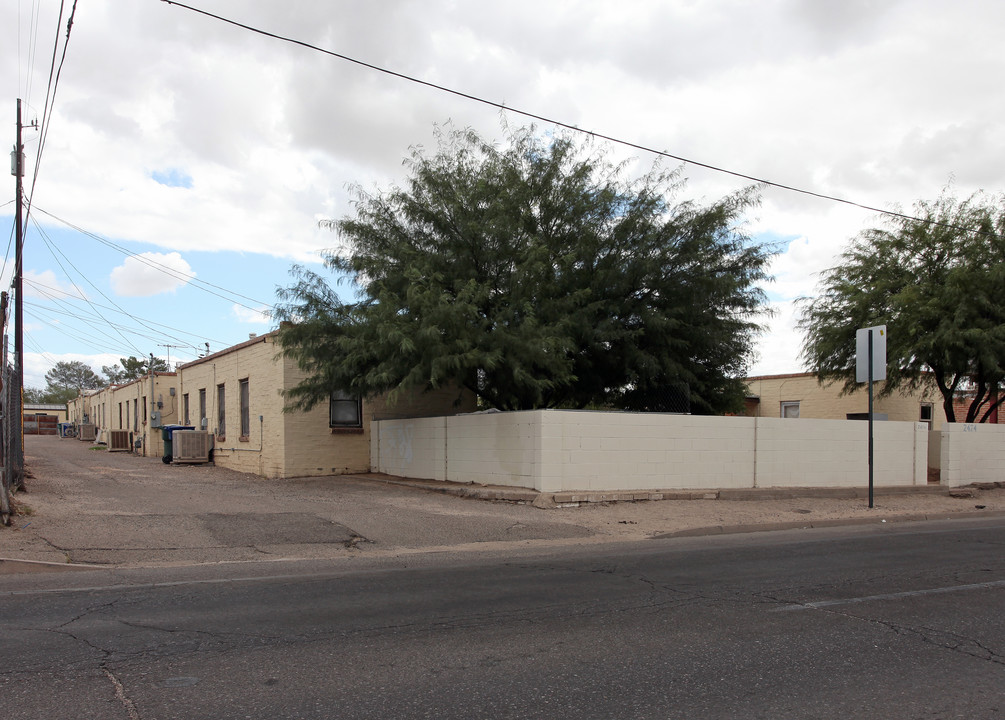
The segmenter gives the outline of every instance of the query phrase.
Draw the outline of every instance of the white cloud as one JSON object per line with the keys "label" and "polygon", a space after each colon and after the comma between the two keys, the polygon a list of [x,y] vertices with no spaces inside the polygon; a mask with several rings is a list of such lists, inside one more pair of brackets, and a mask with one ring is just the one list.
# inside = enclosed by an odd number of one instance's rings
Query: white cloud
{"label": "white cloud", "polygon": [[[1005,4],[976,0],[853,0],[825,3],[814,0],[630,0],[626,3],[580,0],[544,4],[522,0],[468,3],[461,12],[452,0],[338,3],[302,0],[291,13],[286,5],[258,0],[204,0],[206,10],[422,79],[709,164],[882,208],[934,197],[952,176],[961,196],[979,188],[1000,192],[1005,133],[992,119],[1005,113],[1005,96],[989,90],[988,80],[1005,74],[998,34],[1005,23]],[[352,210],[346,186],[386,187],[405,178],[401,163],[411,145],[432,145],[432,123],[448,121],[499,138],[498,110],[199,16],[176,5],[92,0],[75,22],[33,203],[105,237],[165,248],[162,257],[186,278],[191,272],[179,252],[230,250],[310,263],[337,238],[317,228],[316,217],[341,217]],[[768,187],[751,229],[794,240],[771,266],[778,280],[768,288],[782,313],[761,345],[764,372],[784,371],[796,364],[786,302],[814,292],[819,271],[829,266],[850,237],[876,221],[875,213]],[[112,273],[116,293],[136,297],[171,291],[184,283],[128,260]],[[750,182],[690,164],[682,172],[690,181],[682,197],[714,199]],[[25,97],[26,119],[40,114],[47,67],[37,62],[32,79],[35,96],[26,98],[25,72],[0,74],[1,98]],[[14,3],[0,3],[0,27],[21,29],[22,42],[0,43],[0,63],[26,69],[27,28]],[[55,4],[42,5],[38,27],[56,27]],[[26,132],[30,176],[38,133]],[[651,159],[642,151],[617,149],[619,156],[634,155],[647,167]],[[527,120],[509,113],[507,122],[521,126]],[[55,275],[52,286],[71,292]],[[263,322],[234,314],[237,322]]]}
{"label": "white cloud", "polygon": [[239,323],[266,325],[270,324],[272,321],[267,308],[263,307],[254,310],[242,305],[234,304],[232,308],[232,315]]}
{"label": "white cloud", "polygon": [[58,277],[51,269],[40,272],[29,270],[25,270],[23,277],[24,294],[26,298],[51,299],[86,299],[87,295],[79,288]]}
{"label": "white cloud", "polygon": [[175,292],[178,288],[187,284],[195,275],[188,263],[176,252],[166,254],[146,252],[134,257],[127,257],[122,265],[113,269],[110,276],[110,283],[117,295],[128,297],[147,297],[167,292]]}

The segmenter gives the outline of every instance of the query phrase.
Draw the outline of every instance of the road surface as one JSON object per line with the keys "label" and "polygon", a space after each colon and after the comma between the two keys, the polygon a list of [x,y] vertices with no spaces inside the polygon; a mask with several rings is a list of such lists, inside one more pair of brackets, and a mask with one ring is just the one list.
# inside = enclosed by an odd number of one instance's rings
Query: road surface
{"label": "road surface", "polygon": [[1005,522],[961,520],[887,527],[800,531],[531,550],[509,556],[442,553],[380,561],[366,559],[0,576],[0,695],[8,716],[27,719],[370,718],[1005,718]]}

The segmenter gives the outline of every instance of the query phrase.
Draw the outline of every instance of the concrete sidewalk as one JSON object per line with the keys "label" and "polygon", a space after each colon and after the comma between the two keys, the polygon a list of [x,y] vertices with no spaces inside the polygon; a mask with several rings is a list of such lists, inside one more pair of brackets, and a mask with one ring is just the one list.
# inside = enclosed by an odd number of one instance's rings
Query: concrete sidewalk
{"label": "concrete sidewalk", "polygon": [[26,510],[7,528],[0,528],[0,572],[103,566],[127,567],[330,558],[364,555],[400,556],[412,553],[472,551],[553,544],[584,544],[764,530],[976,516],[1005,516],[1005,489],[972,489],[971,497],[951,497],[940,487],[877,489],[875,509],[867,508],[863,490],[806,489],[719,491],[539,494],[531,490],[402,479],[376,475],[269,480],[212,466],[166,466],[158,459],[93,449],[90,443],[50,437],[27,437],[28,492],[14,497]]}

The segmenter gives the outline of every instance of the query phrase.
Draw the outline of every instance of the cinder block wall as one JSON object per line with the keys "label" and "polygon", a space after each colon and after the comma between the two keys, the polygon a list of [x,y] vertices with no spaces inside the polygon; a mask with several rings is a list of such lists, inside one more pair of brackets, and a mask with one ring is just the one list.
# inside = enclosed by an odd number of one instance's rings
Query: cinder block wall
{"label": "cinder block wall", "polygon": [[[722,489],[726,488],[804,486],[862,486],[868,482],[868,425],[861,422],[589,412],[550,410],[463,416],[422,420],[391,420],[378,423],[373,444],[373,469],[396,475],[534,488],[544,492],[576,490]],[[927,426],[922,423],[876,423],[874,479],[877,485],[910,485],[927,483]]]}
{"label": "cinder block wall", "polygon": [[973,482],[994,482],[1005,481],[1005,426],[997,424],[979,424],[945,423],[938,434],[940,483],[952,487],[969,484]]}

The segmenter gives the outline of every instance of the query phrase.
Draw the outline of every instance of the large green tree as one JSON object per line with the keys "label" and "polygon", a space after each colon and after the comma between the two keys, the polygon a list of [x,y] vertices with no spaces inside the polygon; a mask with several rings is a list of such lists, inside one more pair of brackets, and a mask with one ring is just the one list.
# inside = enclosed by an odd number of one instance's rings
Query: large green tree
{"label": "large green tree", "polygon": [[120,358],[120,364],[102,367],[102,371],[107,378],[109,383],[116,384],[125,383],[146,375],[152,370],[156,372],[168,371],[168,364],[163,358],[153,357],[152,361],[147,358],[140,359],[133,356],[125,358]]}
{"label": "large green tree", "polygon": [[1005,197],[976,194],[962,201],[945,192],[934,202],[919,201],[913,209],[920,221],[892,216],[883,227],[866,230],[855,238],[835,266],[823,274],[820,294],[803,305],[800,326],[806,332],[803,355],[822,380],[844,380],[846,392],[855,389],[855,334],[856,328],[887,324],[887,379],[883,393],[934,385],[941,392],[946,419],[955,423],[954,399],[965,390],[972,398],[963,422],[984,422],[1002,401],[1001,387],[1005,374]]}
{"label": "large green tree", "polygon": [[742,406],[744,376],[765,300],[760,284],[771,252],[742,233],[743,213],[757,201],[751,189],[707,205],[673,201],[682,184],[677,173],[656,167],[635,180],[608,160],[606,149],[562,135],[541,135],[528,127],[510,132],[500,148],[470,131],[441,130],[435,154],[413,151],[407,185],[372,194],[356,188],[355,215],[331,223],[342,243],[324,256],[328,268],[357,286],[357,302],[344,303],[322,276],[297,267],[297,283],[282,292],[280,342],[286,355],[295,359],[310,377],[287,394],[293,406],[305,408],[326,400],[335,389],[361,395],[438,387],[451,382],[476,392],[485,404],[501,409],[604,406],[638,410],[680,410],[689,401],[691,412],[719,413]]}
{"label": "large green tree", "polygon": [[77,396],[81,390],[98,388],[104,385],[102,378],[88,365],[79,361],[59,361],[44,375],[47,385],[45,389],[39,396],[41,402],[58,403],[65,403]]}

